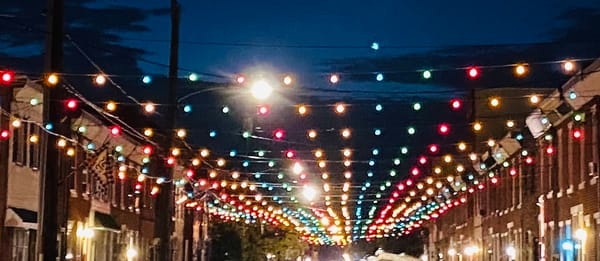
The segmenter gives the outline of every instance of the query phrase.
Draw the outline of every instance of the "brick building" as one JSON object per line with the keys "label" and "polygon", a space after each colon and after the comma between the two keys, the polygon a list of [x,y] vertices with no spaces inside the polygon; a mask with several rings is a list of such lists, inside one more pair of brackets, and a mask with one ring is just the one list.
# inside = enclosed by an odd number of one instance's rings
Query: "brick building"
{"label": "brick building", "polygon": [[[108,117],[93,106],[79,101],[79,109],[72,121],[71,134],[64,137],[65,144],[49,144],[49,146],[61,146],[62,173],[60,177],[59,190],[62,200],[57,201],[59,226],[62,232],[59,236],[60,255],[70,260],[152,260],[154,239],[154,194],[158,192],[155,188],[158,180],[150,175],[147,160],[141,148],[147,143],[142,138],[124,130],[120,135],[112,135],[110,126],[120,125],[117,119]],[[38,212],[40,201],[40,169],[43,164],[43,146],[45,133],[42,117],[42,86],[37,82],[26,80],[24,84],[15,87],[12,94],[10,136],[8,140],[0,142],[9,142],[9,155],[0,155],[0,160],[9,161],[6,217],[4,221],[3,239],[0,260],[36,260],[36,232],[38,228]]]}
{"label": "brick building", "polygon": [[[486,188],[468,195],[468,203],[455,208],[429,225],[429,239],[426,245],[431,260],[597,260],[600,255],[598,192],[599,131],[597,110],[600,92],[600,59],[573,77],[559,89],[548,94],[540,103],[518,118],[511,116],[518,127],[521,122],[526,126],[508,130],[502,126],[508,117],[488,115],[488,122],[484,126],[493,125],[494,133],[478,134],[477,144],[481,144],[487,137],[496,139],[495,146],[488,148],[484,145],[477,149],[479,156],[472,166]],[[497,136],[504,132],[504,137]],[[514,115],[521,113],[508,113]]]}

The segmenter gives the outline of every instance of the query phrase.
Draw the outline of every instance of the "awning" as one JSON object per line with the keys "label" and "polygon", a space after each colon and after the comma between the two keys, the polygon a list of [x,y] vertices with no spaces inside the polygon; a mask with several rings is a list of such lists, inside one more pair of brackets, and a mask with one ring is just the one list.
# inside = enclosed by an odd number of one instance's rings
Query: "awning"
{"label": "awning", "polygon": [[100,226],[107,229],[113,230],[120,231],[120,227],[113,217],[111,215],[102,213],[95,210],[94,215],[94,225],[96,226]]}
{"label": "awning", "polygon": [[25,209],[11,207],[7,209],[5,220],[4,223],[6,227],[16,227],[20,228],[37,230],[37,212]]}

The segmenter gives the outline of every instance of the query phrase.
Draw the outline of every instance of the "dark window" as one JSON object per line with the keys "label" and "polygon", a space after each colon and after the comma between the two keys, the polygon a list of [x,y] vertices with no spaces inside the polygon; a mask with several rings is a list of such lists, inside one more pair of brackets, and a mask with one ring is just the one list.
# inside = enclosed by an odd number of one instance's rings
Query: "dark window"
{"label": "dark window", "polygon": [[36,125],[37,124],[30,123],[30,136],[36,135],[38,138],[38,141],[35,143],[27,142],[29,149],[28,148],[29,154],[29,165],[32,169],[36,170],[39,169],[40,165],[40,159],[41,155],[40,144],[44,144],[39,139],[41,139],[41,133],[40,126]]}
{"label": "dark window", "polygon": [[18,128],[13,128],[13,140],[12,161],[20,165],[24,164],[26,161],[27,141],[28,123],[24,123]]}

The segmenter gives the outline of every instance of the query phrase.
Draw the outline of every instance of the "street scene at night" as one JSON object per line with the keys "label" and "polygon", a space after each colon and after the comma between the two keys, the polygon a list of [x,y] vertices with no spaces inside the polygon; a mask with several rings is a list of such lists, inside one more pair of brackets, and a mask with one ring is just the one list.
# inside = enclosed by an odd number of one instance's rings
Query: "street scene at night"
{"label": "street scene at night", "polygon": [[600,29],[600,1],[496,1],[260,1],[192,1],[39,0],[6,2],[0,13],[0,261],[115,261],[381,261],[600,261]]}

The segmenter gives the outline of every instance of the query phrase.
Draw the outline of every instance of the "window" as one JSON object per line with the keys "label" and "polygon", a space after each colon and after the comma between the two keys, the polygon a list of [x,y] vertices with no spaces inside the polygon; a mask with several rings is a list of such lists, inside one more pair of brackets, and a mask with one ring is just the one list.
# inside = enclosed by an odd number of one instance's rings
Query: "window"
{"label": "window", "polygon": [[[40,162],[41,152],[40,144],[43,144],[39,141],[34,143],[30,142],[28,138],[27,139],[28,148],[29,154],[28,163],[29,167],[30,167],[35,170],[38,170],[40,166]],[[40,127],[40,126],[37,125],[33,123],[27,123],[30,125],[29,130],[29,136],[37,135],[35,136],[40,137],[41,132]]]}
{"label": "window", "polygon": [[13,162],[17,164],[22,165],[26,163],[26,153],[27,149],[26,147],[27,143],[28,129],[29,123],[23,124],[18,128],[14,128],[13,133],[13,137],[12,158]]}

